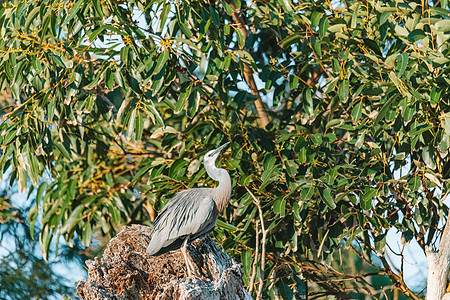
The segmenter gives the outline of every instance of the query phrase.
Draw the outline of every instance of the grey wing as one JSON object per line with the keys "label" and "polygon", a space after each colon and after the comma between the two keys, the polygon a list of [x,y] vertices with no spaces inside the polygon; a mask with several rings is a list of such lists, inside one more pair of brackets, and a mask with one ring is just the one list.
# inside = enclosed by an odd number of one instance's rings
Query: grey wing
{"label": "grey wing", "polygon": [[151,240],[146,252],[151,255],[160,254],[160,250],[168,247],[172,244],[177,243],[177,246],[181,245],[180,240],[188,236],[197,236],[207,233],[212,230],[216,223],[218,214],[218,210],[214,201],[206,191],[201,189],[193,189],[180,192],[172,199],[169,202],[154,222],[154,232]]}

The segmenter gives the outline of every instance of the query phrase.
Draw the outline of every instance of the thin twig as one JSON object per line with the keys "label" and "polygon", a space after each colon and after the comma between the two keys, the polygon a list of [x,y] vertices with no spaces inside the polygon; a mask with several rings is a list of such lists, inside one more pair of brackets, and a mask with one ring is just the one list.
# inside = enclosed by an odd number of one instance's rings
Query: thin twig
{"label": "thin twig", "polygon": [[[405,218],[410,218],[410,216],[414,214],[413,209],[413,207],[409,201],[403,197],[401,192],[398,188],[398,187],[394,185],[390,185],[389,188],[394,198],[399,202],[403,204],[403,208],[402,211],[405,216]],[[420,237],[416,229],[416,227],[414,227],[413,233],[419,245],[423,250],[425,253],[425,243],[424,239]],[[419,228],[420,232],[425,233],[427,229],[423,226],[425,225],[420,225],[416,223],[416,224]]]}
{"label": "thin twig", "polygon": [[259,220],[256,220],[256,239],[255,246],[256,244],[254,263],[253,261],[252,269],[252,273],[249,284],[249,291],[247,291],[251,294],[253,290],[254,286],[254,280],[256,276],[256,269],[258,260],[259,252]]}
{"label": "thin twig", "polygon": [[212,107],[211,105],[207,105],[197,114],[195,116],[186,126],[186,128],[181,132],[184,134],[190,131],[204,115],[212,109]]}
{"label": "thin twig", "polygon": [[259,280],[259,287],[258,292],[256,298],[256,300],[261,299],[262,292],[264,280],[265,259],[266,253],[266,248],[267,230],[265,229],[263,213],[260,202],[248,188],[249,187],[245,187],[245,188],[249,193],[253,199],[254,204],[257,206],[259,213],[260,220],[261,224],[262,236],[262,242],[261,240],[262,245],[261,264],[260,271],[261,269],[261,274]]}
{"label": "thin twig", "polygon": [[[413,293],[406,284],[403,279],[403,275],[400,271],[400,274],[395,274],[392,270],[384,255],[373,248],[373,246],[369,244],[365,244],[368,248],[376,254],[381,261],[385,272],[394,284],[401,292],[415,300],[419,300],[420,298]],[[357,253],[356,249],[355,250]]]}
{"label": "thin twig", "polygon": [[98,134],[106,137],[116,144],[122,151],[124,154],[125,155],[132,155],[137,156],[150,155],[161,156],[161,153],[159,153],[154,151],[142,152],[130,152],[126,150],[124,146],[119,143],[114,137],[107,133],[103,132],[101,132],[95,129],[84,124],[80,124],[81,126]]}

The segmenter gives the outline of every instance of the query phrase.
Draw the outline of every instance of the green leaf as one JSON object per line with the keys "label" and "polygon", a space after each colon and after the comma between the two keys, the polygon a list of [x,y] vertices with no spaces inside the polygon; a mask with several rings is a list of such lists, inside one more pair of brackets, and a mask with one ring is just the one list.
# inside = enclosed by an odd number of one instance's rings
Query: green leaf
{"label": "green leaf", "polygon": [[235,226],[231,224],[225,222],[219,219],[218,218],[216,225],[217,228],[220,228],[225,230],[229,232],[237,232],[238,230],[239,229]]}
{"label": "green leaf", "polygon": [[442,119],[442,128],[443,128],[445,133],[448,135],[450,135],[450,115],[444,115]]}
{"label": "green leaf", "polygon": [[214,7],[214,6],[209,5],[208,7],[209,9],[211,18],[215,26],[216,25],[218,28],[220,25],[220,19],[219,15],[217,11]]}
{"label": "green leaf", "polygon": [[34,19],[35,21],[36,16],[39,12],[40,10],[40,6],[36,6],[36,7],[32,9],[30,13],[28,15],[25,22],[25,31],[28,31],[31,24]]}
{"label": "green leaf", "polygon": [[377,193],[377,189],[373,188],[370,188],[366,187],[364,191],[364,194],[361,200],[361,208],[364,210],[370,210],[372,206],[372,201],[374,197],[375,197]]}
{"label": "green leaf", "polygon": [[35,155],[31,153],[29,153],[28,157],[28,161],[30,165],[30,178],[29,178],[34,186],[38,186],[38,182],[40,174],[39,169],[39,162]]}
{"label": "green leaf", "polygon": [[136,128],[135,133],[136,131],[136,135],[135,139],[137,140],[141,140],[142,138],[144,122],[142,115],[140,111],[137,112],[137,113]]}
{"label": "green leaf", "polygon": [[136,174],[131,181],[132,184],[134,184],[140,180],[144,175],[146,173],[152,168],[152,165],[150,164],[146,166],[139,169],[139,170]]}
{"label": "green leaf", "polygon": [[300,208],[298,202],[294,202],[293,205],[293,215],[295,220],[299,222],[303,221],[302,220],[302,218],[300,214]]}
{"label": "green leaf", "polygon": [[175,109],[175,113],[179,113],[185,106],[186,105],[186,101],[189,97],[191,93],[192,88],[192,84],[185,82],[181,87],[180,95],[178,98],[177,105],[176,103]]}
{"label": "green leaf", "polygon": [[351,114],[353,119],[353,123],[356,124],[357,124],[360,119],[362,115],[362,101],[359,101],[354,107],[352,110]]}
{"label": "green leaf", "polygon": [[393,13],[389,11],[385,11],[381,14],[380,19],[380,25],[382,25],[387,21],[389,17],[389,16]]}
{"label": "green leaf", "polygon": [[438,146],[439,146],[440,151],[444,153],[450,149],[450,135],[446,134],[444,134],[442,139]]}
{"label": "green leaf", "polygon": [[402,53],[404,54],[399,54],[397,57],[397,75],[398,77],[402,76],[402,75],[406,69],[408,62],[408,53],[406,52]]}
{"label": "green leaf", "polygon": [[312,38],[311,45],[312,43],[312,48],[317,56],[317,57],[321,58],[322,56],[321,46],[321,42],[318,40],[314,38]]}
{"label": "green leaf", "polygon": [[416,29],[409,33],[408,37],[408,41],[413,42],[419,41],[420,40],[426,37],[426,35],[424,31],[420,29]]}
{"label": "green leaf", "polygon": [[392,97],[387,101],[385,103],[380,110],[374,122],[375,124],[379,124],[379,123],[384,117],[389,109],[391,109],[391,106],[395,98],[396,97]]}
{"label": "green leaf", "polygon": [[88,37],[89,37],[89,41],[92,42],[96,39],[98,35],[106,29],[106,27],[104,26],[100,26],[100,27],[96,29],[93,31],[92,32]]}
{"label": "green leaf", "polygon": [[238,27],[235,31],[236,33],[239,46],[243,48],[244,46],[245,48],[245,37],[243,32]]}
{"label": "green leaf", "polygon": [[441,97],[442,89],[438,91],[437,92],[436,87],[433,87],[430,94],[430,103],[433,105],[437,105]]}
{"label": "green leaf", "polygon": [[336,126],[341,124],[343,121],[340,119],[333,119],[329,121],[328,121],[325,127],[327,131],[330,128],[336,127]]}
{"label": "green leaf", "polygon": [[418,124],[415,126],[411,126],[411,131],[410,129],[409,134],[412,138],[413,137],[417,135],[421,135],[420,134],[433,128],[433,125],[427,124]]}
{"label": "green leaf", "polygon": [[72,160],[72,158],[69,153],[64,146],[63,147],[61,143],[55,143],[54,145],[64,157],[70,161]]}
{"label": "green leaf", "polygon": [[423,175],[437,186],[442,189],[442,186],[440,180],[435,176],[437,175],[430,173],[432,172],[427,172]]}
{"label": "green leaf", "polygon": [[224,29],[224,34],[227,35],[229,35],[231,31],[231,27],[230,24],[224,24],[223,31]]}
{"label": "green leaf", "polygon": [[166,23],[167,19],[169,13],[171,8],[171,4],[169,3],[164,3],[164,4],[159,20],[159,31],[162,31]]}
{"label": "green leaf", "polygon": [[323,141],[322,136],[320,133],[317,133],[309,136],[314,145],[317,146],[321,145]]}
{"label": "green leaf", "polygon": [[251,275],[251,267],[253,262],[252,255],[252,250],[248,249],[241,252],[241,260],[243,264],[244,268],[243,267],[245,276],[247,277]]}
{"label": "green leaf", "polygon": [[155,125],[155,121],[160,126],[165,127],[164,121],[161,116],[159,112],[155,107],[152,101],[150,101],[150,103],[145,105],[146,112],[147,112],[152,119],[152,120]]}
{"label": "green leaf", "polygon": [[357,140],[355,144],[355,147],[360,148],[361,148],[365,140],[365,138],[366,132],[364,131],[365,132],[361,132],[358,136]]}
{"label": "green leaf", "polygon": [[334,33],[344,31],[347,29],[347,25],[345,24],[337,24],[329,26],[328,31],[332,33]]}
{"label": "green leaf", "polygon": [[345,101],[348,99],[349,93],[349,81],[346,79],[340,82],[339,83],[339,98],[342,100],[340,101]]}
{"label": "green leaf", "polygon": [[297,165],[294,161],[290,160],[286,160],[284,163],[286,170],[289,176],[293,177],[294,179],[297,174]]}
{"label": "green leaf", "polygon": [[288,284],[284,283],[281,281],[279,281],[277,285],[277,289],[281,296],[281,299],[295,299],[293,295],[295,295],[294,294],[291,288]]}
{"label": "green leaf", "polygon": [[395,25],[395,32],[400,36],[407,37],[409,34],[408,30],[406,28],[399,25]]}
{"label": "green leaf", "polygon": [[81,237],[82,245],[86,247],[88,247],[91,241],[92,235],[92,227],[90,223],[87,223],[87,224],[83,226],[82,236]]}
{"label": "green leaf", "polygon": [[409,123],[416,114],[416,110],[415,105],[408,105],[404,111],[403,116],[403,117],[405,123]]}
{"label": "green leaf", "polygon": [[386,234],[382,234],[377,237],[376,237],[374,241],[375,243],[375,248],[379,253],[383,253],[385,251],[386,241]]}
{"label": "green leaf", "polygon": [[418,176],[414,176],[412,179],[412,180],[409,181],[408,186],[410,190],[414,191],[418,191],[418,190],[421,185],[420,178]]}
{"label": "green leaf", "polygon": [[433,146],[427,146],[423,148],[422,153],[422,157],[424,161],[428,168],[432,169],[433,171],[436,167],[436,162],[434,156],[434,150]]}
{"label": "green leaf", "polygon": [[98,83],[101,77],[102,73],[100,72],[98,72],[95,76],[93,80],[85,87],[88,89],[93,89]]}
{"label": "green leaf", "polygon": [[278,199],[274,202],[273,206],[274,212],[278,215],[280,215],[280,217],[284,217],[285,216],[285,212],[286,200],[284,199]]}
{"label": "green leaf", "polygon": [[312,183],[309,187],[303,188],[302,187],[301,195],[301,199],[304,201],[310,200],[314,194],[315,189],[313,184]]}
{"label": "green leaf", "polygon": [[78,12],[80,8],[84,3],[84,0],[74,1],[74,5],[70,11],[69,15],[67,17],[64,21],[66,24],[70,22],[75,16]]}
{"label": "green leaf", "polygon": [[42,197],[47,186],[47,182],[44,182],[40,184],[38,190],[37,188],[36,198],[35,196],[36,207],[39,208]]}
{"label": "green leaf", "polygon": [[40,246],[43,256],[44,260],[47,260],[48,258],[48,254],[50,243],[52,239],[53,235],[50,233],[50,229],[48,225],[45,225],[41,231],[39,237],[39,242]]}
{"label": "green leaf", "polygon": [[184,22],[180,22],[178,23],[180,27],[180,28],[184,34],[185,34],[186,38],[191,39],[193,37],[193,33],[192,32]]}
{"label": "green leaf", "polygon": [[331,189],[327,187],[328,188],[321,188],[318,190],[322,193],[321,194],[322,199],[328,207],[332,209],[336,208],[336,205],[331,195]]}
{"label": "green leaf", "polygon": [[83,216],[83,212],[85,209],[84,205],[78,205],[72,212],[62,228],[61,229],[61,234],[67,233],[71,233],[73,229],[78,223],[78,222],[82,220]]}
{"label": "green leaf", "polygon": [[441,20],[437,22],[436,22],[435,26],[435,30],[440,32],[444,32],[445,33],[450,32],[450,20],[448,19],[444,19],[446,20]]}
{"label": "green leaf", "polygon": [[193,92],[189,95],[188,102],[188,106],[186,111],[187,115],[189,118],[193,118],[196,114],[197,113],[200,101],[200,94],[198,90],[198,89],[195,88]]}
{"label": "green leaf", "polygon": [[113,90],[114,86],[114,76],[112,76],[111,70],[110,68],[106,68],[104,75],[105,83],[107,87],[109,90]]}
{"label": "green leaf", "polygon": [[232,15],[234,11],[233,10],[230,5],[226,2],[225,1],[221,1],[221,3],[223,6],[227,14],[230,16]]}
{"label": "green leaf", "polygon": [[133,134],[134,132],[136,120],[137,110],[139,109],[135,108],[131,113],[130,117],[128,121],[127,134],[127,139],[130,140],[136,135]]}
{"label": "green leaf", "polygon": [[321,19],[320,18],[319,27],[319,36],[322,40],[323,36],[324,38],[329,27],[329,23],[328,18],[326,14],[325,13]]}
{"label": "green leaf", "polygon": [[159,73],[164,67],[166,63],[169,58],[169,51],[167,50],[163,50],[159,55],[156,64],[156,66],[153,72],[153,75],[159,74]]}
{"label": "green leaf", "polygon": [[294,43],[295,43],[301,39],[302,37],[303,36],[299,33],[294,33],[289,35],[280,42],[280,46],[285,49]]}
{"label": "green leaf", "polygon": [[34,239],[34,229],[37,218],[39,214],[39,212],[38,207],[34,206],[30,209],[28,219],[28,223],[30,226],[30,234],[32,239]]}
{"label": "green leaf", "polygon": [[357,5],[352,14],[351,22],[351,26],[350,27],[354,29],[354,27],[355,29],[357,25],[357,21],[359,5]]}
{"label": "green leaf", "polygon": [[341,69],[339,61],[335,58],[333,58],[332,61],[332,66],[333,72],[338,73],[342,70]]}
{"label": "green leaf", "polygon": [[255,70],[257,70],[257,67],[254,59],[250,53],[244,50],[237,50],[236,53],[239,54],[240,59],[245,63],[250,66]]}

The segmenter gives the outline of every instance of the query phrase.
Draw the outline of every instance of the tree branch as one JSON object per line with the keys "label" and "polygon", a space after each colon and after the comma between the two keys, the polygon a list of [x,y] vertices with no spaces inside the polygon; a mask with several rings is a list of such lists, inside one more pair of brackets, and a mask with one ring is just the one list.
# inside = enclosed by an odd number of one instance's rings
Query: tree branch
{"label": "tree branch", "polygon": [[137,156],[144,156],[148,155],[155,156],[162,156],[162,154],[158,152],[153,151],[143,152],[132,152],[128,151],[125,147],[118,142],[114,137],[107,133],[103,132],[101,132],[95,129],[84,124],[80,124],[80,126],[81,126],[96,133],[96,134],[104,136],[109,139],[121,149],[124,154],[124,155]]}
{"label": "tree branch", "polygon": [[428,265],[427,292],[427,300],[444,299],[444,297],[449,297],[449,293],[446,294],[446,290],[448,281],[450,262],[450,226],[449,222],[450,212],[449,213],[446,224],[442,233],[438,251],[433,250],[432,246],[426,246],[426,254]]}
{"label": "tree branch", "polygon": [[256,231],[255,252],[255,256],[254,261],[252,267],[252,273],[249,284],[249,291],[247,291],[251,294],[253,290],[254,286],[254,280],[256,276],[256,270],[259,253],[259,220],[256,220]]}
{"label": "tree branch", "polygon": [[259,279],[259,285],[258,294],[257,292],[256,300],[261,299],[262,291],[264,280],[265,261],[266,251],[266,244],[267,234],[268,230],[265,229],[263,214],[263,213],[260,202],[254,195],[246,186],[245,188],[251,196],[253,198],[254,202],[258,209],[259,213],[260,222],[261,222],[262,239],[261,244],[262,242],[261,265],[261,275]]}
{"label": "tree branch", "polygon": [[383,254],[377,251],[369,244],[364,244],[372,251],[376,254],[381,261],[383,266],[384,270],[394,284],[401,292],[415,300],[419,300],[422,298],[420,298],[413,293],[408,287],[404,281],[403,278],[401,271],[400,270],[400,274],[395,274],[392,270],[389,264]]}
{"label": "tree branch", "polygon": [[[268,125],[269,121],[268,117],[264,108],[264,105],[260,96],[253,76],[253,72],[251,68],[245,63],[243,63],[244,67],[244,71],[243,75],[245,80],[251,91],[252,95],[258,96],[254,103],[255,107],[257,111],[262,128],[264,128]],[[228,5],[229,4],[233,10],[232,18],[237,25],[238,29],[242,32],[244,39],[243,45],[239,47],[244,50],[244,46],[248,35],[248,31],[245,27],[246,25],[244,20],[241,16],[234,3],[229,1]]]}

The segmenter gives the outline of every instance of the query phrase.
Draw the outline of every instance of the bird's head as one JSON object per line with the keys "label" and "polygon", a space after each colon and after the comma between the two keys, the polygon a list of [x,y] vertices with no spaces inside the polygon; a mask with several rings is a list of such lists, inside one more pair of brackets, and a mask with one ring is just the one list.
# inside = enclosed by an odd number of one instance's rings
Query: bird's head
{"label": "bird's head", "polygon": [[229,142],[226,143],[216,149],[209,151],[208,151],[204,157],[204,161],[205,165],[210,164],[213,166],[214,166],[215,162],[221,151],[223,149],[231,143]]}

